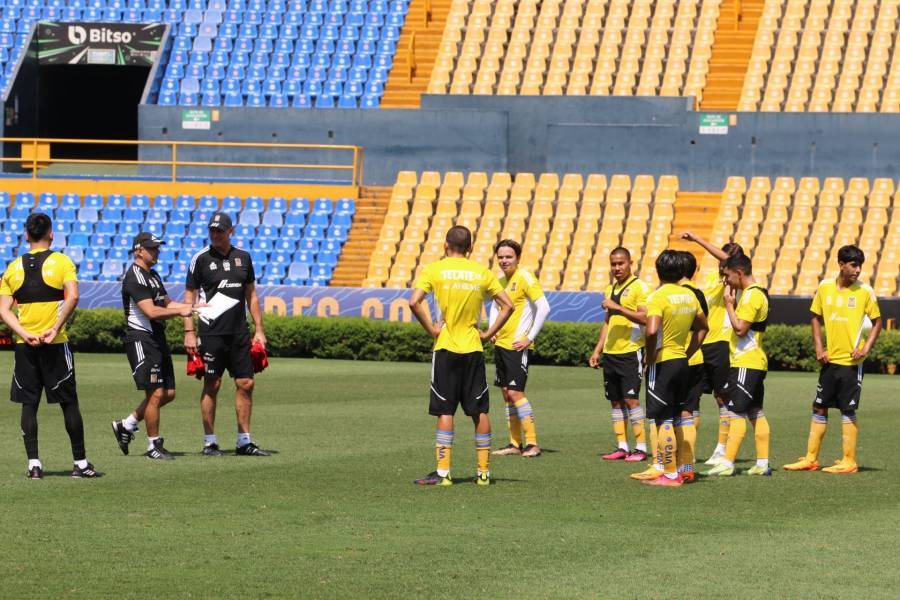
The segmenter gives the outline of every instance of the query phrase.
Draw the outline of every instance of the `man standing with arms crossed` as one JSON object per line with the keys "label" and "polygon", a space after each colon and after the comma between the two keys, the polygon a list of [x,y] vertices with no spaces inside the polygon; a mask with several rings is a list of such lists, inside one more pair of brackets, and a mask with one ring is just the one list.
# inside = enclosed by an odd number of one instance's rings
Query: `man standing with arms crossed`
{"label": "man standing with arms crossed", "polygon": [[[201,412],[205,434],[203,456],[222,456],[214,430],[217,397],[225,370],[234,378],[236,389],[235,407],[237,422],[236,454],[246,456],[269,456],[268,452],[258,447],[251,439],[250,426],[254,385],[254,372],[250,354],[251,343],[258,343],[264,347],[266,342],[259,302],[255,287],[255,272],[249,253],[232,245],[229,239],[234,231],[231,219],[225,212],[215,212],[208,223],[210,244],[194,256],[188,269],[184,303],[193,305],[197,300],[197,293],[202,302],[211,302],[216,295],[225,296],[221,300],[234,304],[214,319],[199,318],[199,340],[192,318],[184,318],[184,345],[187,352],[201,354],[206,366],[204,384],[201,399]],[[247,326],[245,307],[248,308],[255,325],[255,332],[251,339]]]}
{"label": "man standing with arms crossed", "polygon": [[[410,309],[423,327],[435,339],[431,375],[429,414],[437,417],[436,446],[437,470],[413,482],[419,485],[451,486],[453,482],[450,472],[454,430],[454,415],[459,404],[474,423],[478,467],[475,480],[478,485],[490,485],[489,461],[491,438],[489,415],[489,393],[486,377],[482,341],[492,338],[505,324],[513,312],[513,304],[497,279],[489,269],[466,258],[472,247],[471,231],[461,226],[453,226],[445,237],[445,258],[426,266],[419,276],[409,300]],[[484,301],[491,297],[499,306],[498,317],[486,331],[480,333],[478,324]],[[434,295],[442,320],[433,321],[428,312],[426,297],[429,293]]]}
{"label": "man standing with arms crossed", "polygon": [[[83,421],[78,402],[73,357],[68,345],[65,325],[78,303],[79,296],[75,266],[67,256],[49,249],[53,239],[51,218],[44,213],[31,213],[25,223],[26,239],[30,247],[29,252],[10,262],[0,282],[0,318],[16,334],[15,361],[10,401],[21,404],[21,428],[28,461],[28,479],[42,479],[43,466],[39,458],[37,412],[42,392],[46,391],[47,404],[60,403],[71,445],[74,465],[71,474],[72,478],[93,478],[102,476],[86,458]],[[18,317],[12,310],[14,300],[18,305]]]}

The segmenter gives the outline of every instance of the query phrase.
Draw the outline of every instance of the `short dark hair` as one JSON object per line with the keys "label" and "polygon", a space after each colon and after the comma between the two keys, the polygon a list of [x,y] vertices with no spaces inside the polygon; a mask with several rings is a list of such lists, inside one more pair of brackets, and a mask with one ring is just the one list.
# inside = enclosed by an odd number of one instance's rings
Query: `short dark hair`
{"label": "short dark hair", "polygon": [[861,266],[865,261],[865,254],[860,248],[854,245],[845,245],[838,250],[838,263],[855,263]]}
{"label": "short dark hair", "polygon": [[494,248],[494,255],[498,252],[500,248],[505,247],[511,248],[514,252],[517,259],[521,257],[521,253],[522,249],[520,244],[514,240],[508,239],[503,239],[496,244]]}
{"label": "short dark hair", "polygon": [[468,253],[472,246],[472,235],[469,229],[463,226],[458,225],[450,228],[447,233],[445,240],[450,249],[459,253]]}
{"label": "short dark hair", "polygon": [[621,254],[625,255],[628,260],[631,261],[631,255],[630,251],[626,248],[622,246],[618,246],[610,252],[610,257],[616,254]]}
{"label": "short dark hair", "polygon": [[655,261],[655,265],[659,279],[663,282],[672,283],[679,281],[682,277],[683,273],[683,260],[679,251],[667,249],[660,254]]}
{"label": "short dark hair", "polygon": [[743,256],[744,251],[741,245],[735,242],[728,242],[722,246],[722,251],[730,256],[739,254]]}
{"label": "short dark hair", "polygon": [[740,271],[747,275],[752,275],[752,263],[750,258],[742,254],[737,254],[728,257],[724,262],[723,267],[735,271]]}
{"label": "short dark hair", "polygon": [[27,218],[25,224],[26,233],[29,241],[36,242],[43,240],[47,238],[52,229],[52,222],[50,218],[46,213],[31,213]]}
{"label": "short dark hair", "polygon": [[682,274],[685,279],[693,279],[697,269],[697,260],[693,253],[686,251],[681,251],[682,263]]}

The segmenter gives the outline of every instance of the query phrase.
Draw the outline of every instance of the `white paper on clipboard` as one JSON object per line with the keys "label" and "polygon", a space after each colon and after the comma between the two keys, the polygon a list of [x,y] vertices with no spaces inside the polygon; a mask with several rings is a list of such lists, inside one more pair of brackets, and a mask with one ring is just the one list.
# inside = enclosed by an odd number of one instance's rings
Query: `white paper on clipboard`
{"label": "white paper on clipboard", "polygon": [[209,300],[206,307],[202,307],[198,309],[198,315],[201,320],[207,323],[217,318],[231,308],[238,304],[239,300],[232,298],[218,292]]}

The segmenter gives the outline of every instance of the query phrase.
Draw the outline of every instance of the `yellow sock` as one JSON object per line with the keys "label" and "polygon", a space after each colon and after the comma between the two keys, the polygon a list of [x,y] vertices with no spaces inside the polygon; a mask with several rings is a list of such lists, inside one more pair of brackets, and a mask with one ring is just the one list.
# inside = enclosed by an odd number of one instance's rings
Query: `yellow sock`
{"label": "yellow sock", "polygon": [[489,459],[491,443],[491,433],[476,433],[475,436],[476,451],[478,467],[478,472],[489,472]]}
{"label": "yellow sock", "polygon": [[727,443],[729,432],[730,420],[727,409],[724,407],[720,407],[719,410],[720,414],[718,436],[718,444],[723,445]]}
{"label": "yellow sock", "polygon": [[436,432],[436,442],[435,447],[436,453],[437,469],[438,475],[445,476],[450,472],[452,451],[454,431],[445,431],[438,429]]}
{"label": "yellow sock", "polygon": [[694,426],[698,431],[700,427],[701,414],[699,411],[694,411],[693,414],[693,422]]}
{"label": "yellow sock", "polygon": [[858,425],[856,421],[856,417],[855,412],[851,414],[845,413],[842,419],[842,434],[843,456],[843,461],[848,464],[857,464],[856,451],[858,435]]}
{"label": "yellow sock", "polygon": [[677,460],[679,472],[693,472],[695,459],[694,451],[697,435],[697,429],[691,417],[682,417],[680,426],[675,426],[677,446]]}
{"label": "yellow sock", "polygon": [[611,415],[613,426],[613,430],[615,435],[618,448],[627,449],[628,445],[626,431],[624,411],[620,408],[612,408]]}
{"label": "yellow sock", "polygon": [[657,434],[658,438],[659,452],[665,473],[672,474],[677,473],[676,453],[677,449],[677,442],[672,420],[666,420],[659,428]]}
{"label": "yellow sock", "polygon": [[767,419],[764,414],[759,414],[753,421],[755,443],[756,449],[756,455],[757,459],[769,459],[770,429]]}
{"label": "yellow sock", "polygon": [[507,401],[506,406],[507,422],[510,440],[510,443],[520,448],[522,447],[522,426],[515,404]]}
{"label": "yellow sock", "polygon": [[524,432],[525,440],[526,445],[537,445],[536,428],[533,414],[533,410],[527,398],[522,398],[515,402],[515,407],[521,427]]}
{"label": "yellow sock", "polygon": [[742,442],[746,434],[747,425],[745,417],[742,415],[730,417],[729,430],[727,439],[725,455],[727,460],[734,463]]}
{"label": "yellow sock", "polygon": [[814,412],[812,416],[807,450],[806,459],[812,462],[817,462],[822,442],[827,430],[827,415],[819,415]]}
{"label": "yellow sock", "polygon": [[635,439],[636,445],[646,444],[646,436],[644,423],[645,421],[645,414],[644,409],[640,406],[628,408],[628,415],[632,428]]}
{"label": "yellow sock", "polygon": [[651,421],[650,428],[650,446],[651,458],[656,464],[661,465],[662,461],[658,445],[658,441],[657,426],[655,422]]}

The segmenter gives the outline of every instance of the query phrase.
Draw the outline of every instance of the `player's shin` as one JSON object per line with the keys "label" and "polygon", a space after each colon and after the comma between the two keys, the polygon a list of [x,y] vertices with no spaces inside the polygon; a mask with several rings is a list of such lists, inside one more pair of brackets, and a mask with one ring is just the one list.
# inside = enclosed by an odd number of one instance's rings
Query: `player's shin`
{"label": "player's shin", "polygon": [[515,407],[525,438],[525,445],[537,445],[536,428],[533,414],[533,410],[527,398],[523,397],[515,401]]}
{"label": "player's shin", "polygon": [[628,415],[632,428],[635,439],[636,450],[646,452],[645,413],[643,408],[639,405],[628,408]]}
{"label": "player's shin", "polygon": [[769,457],[770,435],[770,428],[766,417],[761,409],[756,412],[750,414],[750,420],[753,425],[757,459],[757,466],[761,468],[768,468]]}
{"label": "player's shin", "polygon": [[743,413],[729,413],[729,430],[725,452],[725,456],[728,463],[733,464],[736,458],[743,440],[746,434],[747,425],[746,420],[746,415]]}
{"label": "player's shin", "polygon": [[452,450],[454,435],[454,431],[446,431],[439,428],[436,431],[435,451],[436,451],[437,472],[440,476],[445,477],[450,473]]}
{"label": "player's shin", "polygon": [[672,478],[677,477],[677,465],[676,461],[677,443],[674,428],[673,420],[667,419],[658,426],[657,437],[658,435],[658,454],[662,464],[666,476]]}
{"label": "player's shin", "polygon": [[853,465],[857,464],[856,449],[857,449],[858,429],[857,419],[855,411],[846,411],[842,413],[842,431],[843,461],[844,463]]}
{"label": "player's shin", "polygon": [[613,407],[611,410],[611,416],[613,429],[616,439],[617,447],[628,453],[629,448],[627,438],[625,422],[625,415],[624,410],[620,407]]}
{"label": "player's shin", "polygon": [[509,431],[510,443],[520,448],[522,447],[522,424],[519,418],[516,406],[512,401],[507,401],[505,406],[506,410],[508,430]]}
{"label": "player's shin", "polygon": [[475,433],[475,440],[478,470],[479,473],[485,473],[489,472],[489,461],[491,442],[491,432],[486,433]]}
{"label": "player's shin", "polygon": [[823,414],[818,414],[813,411],[808,441],[806,459],[811,462],[817,462],[822,443],[827,430],[827,413]]}
{"label": "player's shin", "polygon": [[692,416],[683,416],[675,423],[675,430],[677,446],[677,457],[678,471],[681,473],[692,474],[694,470],[694,462],[695,460],[694,451],[697,435],[697,430]]}

